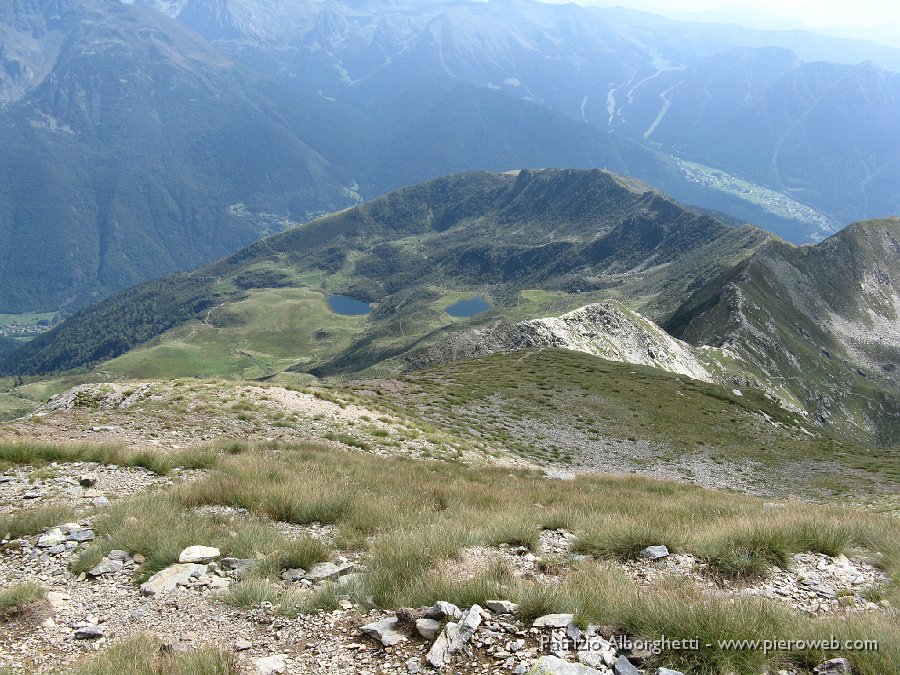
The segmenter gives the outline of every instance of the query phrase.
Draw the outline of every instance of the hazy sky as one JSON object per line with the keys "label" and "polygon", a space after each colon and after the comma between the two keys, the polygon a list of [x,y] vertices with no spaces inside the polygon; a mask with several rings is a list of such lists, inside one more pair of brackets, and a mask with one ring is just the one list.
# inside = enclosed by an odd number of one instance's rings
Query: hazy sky
{"label": "hazy sky", "polygon": [[736,8],[779,15],[798,20],[810,26],[820,28],[830,26],[863,26],[867,27],[885,24],[900,24],[900,3],[895,0],[672,0],[577,0],[583,4],[614,5],[669,11],[715,10],[721,7]]}

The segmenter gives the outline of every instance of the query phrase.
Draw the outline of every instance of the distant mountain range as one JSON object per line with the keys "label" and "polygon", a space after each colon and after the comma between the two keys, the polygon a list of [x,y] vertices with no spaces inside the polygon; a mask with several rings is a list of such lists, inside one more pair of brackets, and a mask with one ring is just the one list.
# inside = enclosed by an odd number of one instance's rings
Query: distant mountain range
{"label": "distant mountain range", "polygon": [[[647,14],[513,0],[423,3],[386,1],[359,3],[234,0],[142,0],[131,6],[112,0],[10,0],[0,13],[0,312],[71,310],[135,283],[213,260],[263,236],[401,186],[457,171],[527,167],[602,167],[648,181],[687,203],[730,214],[736,223],[753,222],[796,242],[822,239],[852,220],[900,212],[899,75],[860,59],[900,70],[900,49],[798,32],[777,33],[677,22]],[[844,64],[808,62],[826,57]]]}
{"label": "distant mountain range", "polygon": [[[900,443],[900,334],[900,218],[856,224],[816,246],[794,247],[751,226],[735,228],[682,206],[642,183],[598,170],[524,170],[520,172],[460,174],[416,185],[263,240],[216,263],[125,291],[84,310],[7,357],[1,368],[5,373],[44,374],[84,366],[96,367],[104,377],[155,378],[200,376],[287,380],[296,377],[371,377],[438,361],[457,351],[462,358],[518,347],[563,346],[615,358],[645,349],[638,360],[739,389],[756,389],[842,436],[887,445]],[[373,305],[370,314],[343,315],[328,306],[335,293]],[[455,302],[476,297],[486,302],[472,317],[455,318],[446,311]],[[622,308],[547,319],[601,300],[622,302]],[[647,320],[651,319],[688,345],[680,346]],[[516,327],[496,330],[497,320]],[[474,328],[482,333],[455,335]]]}

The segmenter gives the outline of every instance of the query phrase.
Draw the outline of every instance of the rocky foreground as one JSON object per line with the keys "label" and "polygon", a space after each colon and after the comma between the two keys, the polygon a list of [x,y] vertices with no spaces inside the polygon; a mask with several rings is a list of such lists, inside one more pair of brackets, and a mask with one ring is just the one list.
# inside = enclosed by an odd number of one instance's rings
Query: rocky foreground
{"label": "rocky foreground", "polygon": [[[90,515],[15,539],[3,539],[0,560],[0,587],[31,580],[46,590],[45,599],[8,618],[0,637],[0,667],[17,672],[49,672],[69,669],[82,658],[128,636],[151,633],[164,639],[164,648],[175,653],[214,643],[237,652],[239,664],[249,673],[506,673],[545,675],[595,675],[599,673],[676,675],[677,670],[644,667],[653,650],[608,626],[577,626],[571,613],[552,614],[526,621],[515,603],[499,598],[465,608],[441,601],[432,606],[387,612],[356,603],[349,589],[366,571],[366,560],[350,551],[307,569],[282,569],[280,584],[312,592],[333,589],[338,608],[290,618],[268,602],[245,610],[222,603],[223,594],[260,564],[259,560],[222,557],[219,550],[200,541],[182,551],[177,562],[136,585],[145,558],[126,550],[112,550],[88,570],[75,574],[71,562],[98,537],[92,527],[95,516]],[[667,576],[689,579],[713,596],[762,596],[810,614],[844,616],[854,613],[890,611],[887,604],[868,601],[868,591],[887,582],[885,575],[865,561],[810,553],[794,555],[790,569],[777,569],[753,584],[725,584],[706,574],[703,563],[692,555],[671,553],[665,546],[649,546],[635,561],[617,563],[632,579],[648,584]],[[75,463],[52,465],[41,470],[23,466],[0,477],[0,510],[23,513],[39,503],[90,507],[99,514],[126,495],[165,487],[173,482],[142,469]],[[565,564],[550,568],[524,546],[468,547],[459,558],[448,562],[447,573],[464,580],[497,560],[507,563],[517,576],[552,585],[567,573]],[[541,532],[541,558],[578,562],[571,550],[573,535],[562,529]],[[297,527],[283,522],[283,528],[326,539],[334,534],[326,526]],[[840,659],[819,665],[818,673],[849,673],[848,663]],[[234,522],[248,515],[240,510],[220,507],[217,516]],[[174,478],[176,482],[193,480],[200,470]]]}

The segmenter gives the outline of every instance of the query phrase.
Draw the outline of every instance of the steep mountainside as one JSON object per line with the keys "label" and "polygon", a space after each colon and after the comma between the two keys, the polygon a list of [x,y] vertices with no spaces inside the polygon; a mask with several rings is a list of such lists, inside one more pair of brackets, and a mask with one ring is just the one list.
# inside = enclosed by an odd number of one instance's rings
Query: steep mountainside
{"label": "steep mountainside", "polygon": [[344,188],[354,180],[311,147],[305,119],[324,125],[329,113],[318,99],[310,101],[244,70],[182,26],[158,13],[108,0],[61,0],[51,3],[11,0],[0,13],[6,81],[0,88],[7,105],[0,109],[0,274],[0,311],[30,311],[76,305],[140,281],[213,259],[314,212],[352,203]]}
{"label": "steep mountainside", "polygon": [[[322,375],[357,372],[395,358],[466,322],[444,312],[455,301],[480,294],[493,308],[471,319],[476,323],[502,317],[516,320],[544,317],[604,298],[617,298],[657,320],[671,315],[697,285],[739,262],[769,239],[765,233],[752,227],[730,228],[708,216],[691,212],[645,185],[598,170],[525,170],[502,174],[479,172],[452,176],[403,189],[363,205],[319,219],[261,241],[215,264],[129,290],[80,312],[53,331],[34,339],[4,364],[7,371],[34,373],[54,371],[105,361],[166,332],[148,346],[106,364],[104,368],[140,376],[174,374],[272,376],[288,368]],[[331,292],[376,304],[369,316],[338,316],[324,302]]]}
{"label": "steep mountainside", "polygon": [[900,218],[858,223],[816,246],[796,248],[772,241],[736,268],[701,288],[665,325],[675,335],[694,344],[726,346],[740,357],[739,365],[772,392],[806,410],[822,423],[872,434],[886,444],[900,440],[900,378]]}

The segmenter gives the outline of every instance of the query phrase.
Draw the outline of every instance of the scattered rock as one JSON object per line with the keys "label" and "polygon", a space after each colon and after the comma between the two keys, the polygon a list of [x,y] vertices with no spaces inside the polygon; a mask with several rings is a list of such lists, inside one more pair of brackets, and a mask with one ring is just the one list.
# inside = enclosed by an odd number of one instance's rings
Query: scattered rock
{"label": "scattered rock", "polygon": [[100,496],[93,499],[92,503],[94,507],[100,508],[104,507],[109,506],[110,500],[104,496]]}
{"label": "scattered rock", "polygon": [[535,664],[534,668],[530,671],[530,675],[601,675],[601,671],[591,667],[581,664],[571,663],[554,656],[542,656]]}
{"label": "scattered rock", "polygon": [[463,613],[461,609],[454,604],[444,601],[438,601],[427,611],[426,616],[433,619],[442,620],[446,618],[457,620],[461,618]]}
{"label": "scattered rock", "polygon": [[113,549],[108,553],[107,557],[111,560],[124,562],[129,560],[131,558],[130,554],[126,551],[118,549]]}
{"label": "scattered rock", "polygon": [[389,617],[384,619],[362,626],[361,631],[365,634],[380,641],[383,646],[387,647],[391,647],[407,639],[404,635],[396,630],[399,620],[395,617]]}
{"label": "scattered rock", "polygon": [[92,577],[97,577],[121,571],[124,565],[122,561],[118,560],[113,560],[106,558],[88,572],[88,575]]}
{"label": "scattered rock", "polygon": [[624,656],[620,654],[613,667],[613,671],[615,675],[640,675],[638,669]]}
{"label": "scattered rock", "polygon": [[310,581],[315,582],[334,579],[350,572],[354,567],[353,563],[346,563],[339,565],[329,562],[323,562],[313,565],[304,577]]}
{"label": "scattered rock", "polygon": [[187,548],[182,551],[179,557],[179,563],[207,563],[212,562],[220,557],[220,553],[219,548],[195,545]]}
{"label": "scattered rock", "polygon": [[487,600],[484,606],[490,611],[501,614],[516,614],[519,609],[519,605],[507,600]]}
{"label": "scattered rock", "polygon": [[435,619],[425,618],[420,618],[415,621],[416,629],[420,636],[429,641],[436,639],[441,630],[441,623]]}
{"label": "scattered rock", "polygon": [[251,649],[253,645],[249,640],[238,638],[234,643],[234,649],[238,652],[247,651]]}
{"label": "scattered rock", "polygon": [[667,547],[663,545],[654,545],[644,548],[640,553],[638,557],[649,560],[655,560],[668,557],[669,551]]}
{"label": "scattered rock", "polygon": [[288,657],[284,654],[278,654],[270,656],[258,658],[254,660],[255,673],[258,675],[273,675],[284,672],[287,666],[286,662]]}
{"label": "scattered rock", "polygon": [[179,563],[171,566],[155,574],[146,582],[140,586],[141,595],[153,597],[173,591],[177,586],[190,584],[190,579],[203,575],[208,568],[204,565],[189,563],[183,564]]}
{"label": "scattered rock", "polygon": [[565,628],[574,621],[574,614],[559,613],[561,614],[551,614],[542,616],[538,618],[533,622],[533,626],[539,628]]}
{"label": "scattered rock", "polygon": [[842,657],[827,660],[815,667],[814,672],[817,675],[850,675],[852,671],[849,660]]}
{"label": "scattered rock", "polygon": [[655,675],[685,675],[680,671],[672,670],[672,669],[661,667],[656,670]]}
{"label": "scattered rock", "polygon": [[75,639],[82,640],[94,640],[102,638],[104,635],[104,630],[101,626],[95,625],[88,625],[75,630],[74,635]]}
{"label": "scattered rock", "polygon": [[93,474],[84,474],[79,477],[79,484],[83,487],[87,488],[92,487],[96,484],[97,480],[97,476]]}
{"label": "scattered rock", "polygon": [[69,533],[66,540],[80,543],[91,541],[95,538],[95,533],[90,529],[79,529]]}

